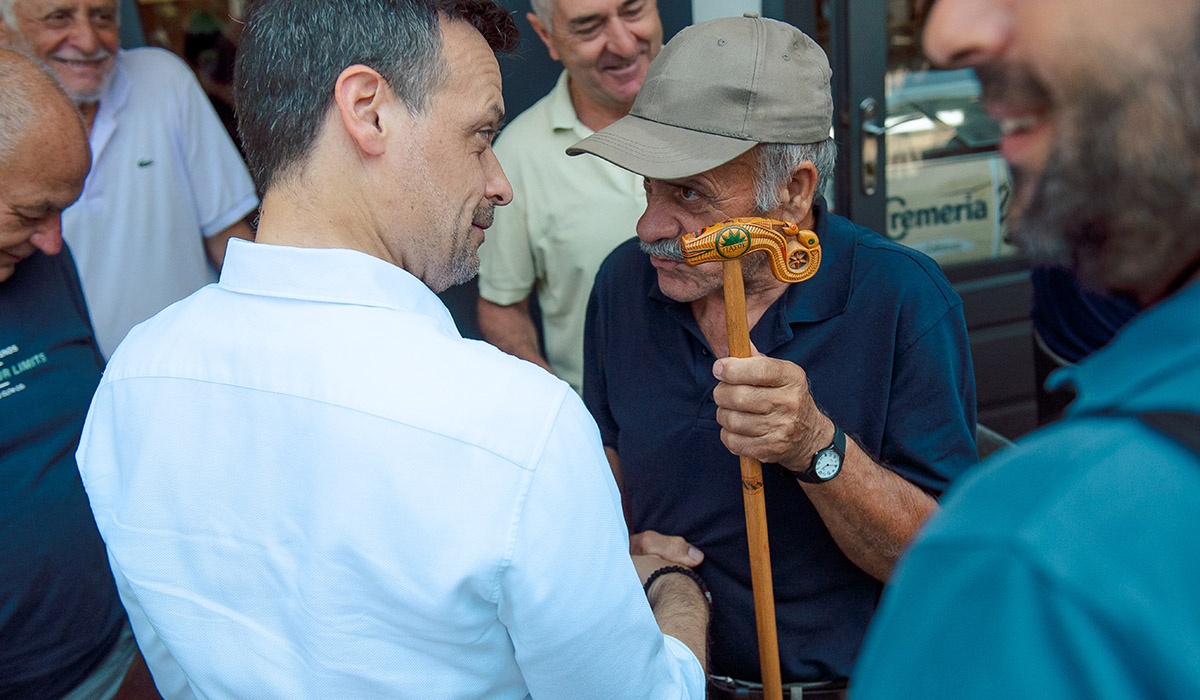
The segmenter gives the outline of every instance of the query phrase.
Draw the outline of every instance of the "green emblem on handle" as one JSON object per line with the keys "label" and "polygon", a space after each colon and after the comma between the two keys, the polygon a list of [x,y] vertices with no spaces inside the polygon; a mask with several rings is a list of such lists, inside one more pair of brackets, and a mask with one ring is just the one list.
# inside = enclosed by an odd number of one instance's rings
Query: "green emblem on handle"
{"label": "green emblem on handle", "polygon": [[733,259],[739,258],[750,249],[750,236],[747,230],[739,226],[729,226],[718,235],[716,251],[722,258]]}

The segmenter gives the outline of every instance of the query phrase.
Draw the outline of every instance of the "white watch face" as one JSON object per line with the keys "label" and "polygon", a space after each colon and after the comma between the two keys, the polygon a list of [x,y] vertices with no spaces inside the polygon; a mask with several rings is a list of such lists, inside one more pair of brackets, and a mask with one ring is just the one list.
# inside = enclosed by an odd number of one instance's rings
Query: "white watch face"
{"label": "white watch face", "polygon": [[838,454],[832,450],[825,450],[818,455],[814,466],[814,471],[819,478],[826,480],[831,478],[836,475],[840,467],[841,460]]}

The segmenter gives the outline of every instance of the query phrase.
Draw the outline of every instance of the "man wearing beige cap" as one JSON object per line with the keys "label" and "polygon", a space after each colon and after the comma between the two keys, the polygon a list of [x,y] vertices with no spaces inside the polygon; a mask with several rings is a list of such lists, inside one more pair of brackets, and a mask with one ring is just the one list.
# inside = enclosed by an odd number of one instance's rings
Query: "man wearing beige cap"
{"label": "man wearing beige cap", "polygon": [[[804,698],[840,697],[880,591],[898,555],[926,517],[949,482],[976,461],[974,381],[960,301],[932,260],[829,212],[819,194],[832,170],[830,70],[823,50],[798,30],[780,22],[749,16],[716,20],[688,28],[671,40],[653,64],[629,115],[572,147],[571,154],[589,152],[645,176],[648,204],[636,228],[639,240],[621,245],[601,267],[590,302],[585,343],[585,395],[622,488],[635,552],[653,552],[697,569],[712,589],[710,697],[750,697],[760,676],[738,460],[730,451],[763,461],[783,682],[807,684]],[[678,238],[707,225],[739,216],[766,216],[816,231],[822,248],[821,268],[813,279],[789,287],[775,279],[761,253],[743,261],[754,358],[728,358],[721,265],[686,266],[679,258]],[[831,473],[813,469],[818,454],[837,468]]]}

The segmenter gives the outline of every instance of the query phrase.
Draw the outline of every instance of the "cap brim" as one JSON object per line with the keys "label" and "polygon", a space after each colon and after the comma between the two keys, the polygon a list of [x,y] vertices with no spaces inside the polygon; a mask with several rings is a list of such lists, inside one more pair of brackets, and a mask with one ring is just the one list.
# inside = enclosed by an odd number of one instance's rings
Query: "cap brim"
{"label": "cap brim", "polygon": [[571,156],[589,153],[609,161],[620,167],[652,179],[674,179],[687,177],[710,170],[733,159],[754,147],[757,142],[667,125],[632,115],[627,115],[601,130],[571,146],[565,151]]}

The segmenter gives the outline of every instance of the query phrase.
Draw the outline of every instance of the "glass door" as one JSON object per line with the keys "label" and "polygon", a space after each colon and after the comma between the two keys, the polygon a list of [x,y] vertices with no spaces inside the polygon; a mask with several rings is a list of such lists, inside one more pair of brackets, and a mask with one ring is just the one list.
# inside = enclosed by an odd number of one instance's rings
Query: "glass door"
{"label": "glass door", "polygon": [[978,82],[970,70],[934,70],[922,52],[922,30],[933,0],[763,0],[764,14],[792,23],[814,37],[828,52],[834,72],[835,134],[840,152],[835,190],[829,198],[835,209],[857,222],[929,255],[945,266],[1011,257],[1015,252],[1005,241],[1007,204],[1011,188],[1007,168],[997,152],[998,129],[981,108]]}
{"label": "glass door", "polygon": [[971,70],[934,70],[922,52],[922,33],[932,0],[888,0],[886,21],[887,59],[884,87],[886,111],[882,124],[886,148],[886,234],[895,240],[925,252],[943,265],[996,259],[1015,255],[1014,249],[1005,242],[1007,206],[1011,191],[1008,169],[998,152],[999,128],[982,110],[979,84]]}

